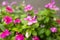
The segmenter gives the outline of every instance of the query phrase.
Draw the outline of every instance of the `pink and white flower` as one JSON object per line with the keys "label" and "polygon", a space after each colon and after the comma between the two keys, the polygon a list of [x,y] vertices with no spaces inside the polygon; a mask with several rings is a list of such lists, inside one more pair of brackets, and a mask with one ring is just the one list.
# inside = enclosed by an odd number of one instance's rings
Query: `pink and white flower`
{"label": "pink and white flower", "polygon": [[55,1],[53,0],[51,1],[53,2],[51,2],[46,5],[45,6],[45,7],[50,9],[53,10],[59,10],[59,8],[55,5]]}
{"label": "pink and white flower", "polygon": [[25,12],[30,11],[34,8],[29,4],[30,5],[25,6],[24,10]]}
{"label": "pink and white flower", "polygon": [[32,17],[30,16],[27,16],[27,18],[23,19],[28,21],[28,25],[33,25],[31,24],[37,23],[36,16]]}
{"label": "pink and white flower", "polygon": [[12,22],[12,17],[9,16],[5,16],[3,19],[3,21],[7,24],[13,23]]}

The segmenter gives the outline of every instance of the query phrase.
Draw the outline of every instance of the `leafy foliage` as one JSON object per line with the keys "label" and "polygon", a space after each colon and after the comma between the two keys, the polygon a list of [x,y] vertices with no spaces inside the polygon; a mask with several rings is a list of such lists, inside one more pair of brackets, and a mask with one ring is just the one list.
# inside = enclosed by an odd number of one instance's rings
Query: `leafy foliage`
{"label": "leafy foliage", "polygon": [[[4,38],[0,38],[1,40],[15,40],[15,36],[19,34],[23,34],[24,35],[24,40],[34,40],[32,39],[33,36],[38,36],[39,37],[39,40],[60,40],[60,24],[58,22],[60,22],[60,20],[57,22],[58,19],[57,19],[57,17],[55,13],[56,13],[56,10],[53,10],[48,8],[45,8],[44,10],[41,11],[39,10],[38,13],[36,15],[33,9],[30,5],[28,5],[27,8],[26,5],[23,6],[23,5],[20,5],[20,6],[15,6],[13,5],[12,7],[11,6],[6,9],[6,8],[8,5],[3,6],[2,8],[0,8],[0,33],[3,33],[5,31],[5,29],[8,29],[11,34],[10,34],[11,35]],[[5,19],[5,16],[7,16],[7,18]],[[13,21],[11,22],[11,20]],[[8,24],[8,22],[10,23]],[[51,28],[53,29],[51,30]],[[26,37],[25,35],[27,35]],[[56,19],[53,19],[56,18]],[[27,31],[27,34],[26,34]],[[12,10],[14,10],[12,11]],[[26,9],[25,8],[26,8]],[[31,9],[30,8],[31,8]],[[12,19],[11,19],[12,18]],[[11,20],[10,19],[11,19]],[[52,28],[53,27],[53,28]],[[27,38],[28,37],[28,38]],[[18,40],[18,39],[17,40]]]}

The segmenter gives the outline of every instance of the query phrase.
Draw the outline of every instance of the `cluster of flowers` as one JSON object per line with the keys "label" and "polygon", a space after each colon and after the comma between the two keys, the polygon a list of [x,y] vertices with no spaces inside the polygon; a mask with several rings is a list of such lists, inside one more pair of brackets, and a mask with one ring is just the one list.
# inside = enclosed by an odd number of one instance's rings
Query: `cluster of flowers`
{"label": "cluster of flowers", "polygon": [[[7,16],[4,16],[2,20],[3,20],[4,24],[5,22],[7,26],[9,24],[11,23],[18,24],[22,22],[22,20],[21,20],[18,18],[17,17],[14,21],[13,18],[11,16],[5,15]],[[6,7],[6,10],[7,12],[12,14],[14,11],[14,10],[11,6],[17,3],[15,2],[11,3],[11,5],[9,6],[7,1],[5,1],[1,4]],[[37,23],[37,19],[35,15],[33,17],[29,15],[25,18],[24,19],[24,20],[29,22],[28,23],[29,26],[33,24]],[[58,6],[57,8],[56,6],[54,1],[46,5],[45,6],[45,7],[50,9],[53,10],[59,10]],[[5,30],[0,34],[0,38],[5,38],[10,35],[11,35],[11,32],[7,29]],[[20,33],[16,33],[15,40],[24,40],[25,36],[24,35]],[[24,11],[27,12],[33,10],[33,8],[30,4],[24,7]],[[57,32],[57,28],[56,27],[52,27],[51,26],[50,31],[54,33]],[[33,36],[32,39],[33,40],[39,40],[41,39],[37,36]],[[33,13],[37,14],[39,12],[36,11]],[[57,21],[60,25],[60,20],[58,20]],[[28,38],[28,33],[26,35]]]}
{"label": "cluster of flowers", "polygon": [[59,8],[55,5],[55,1],[51,1],[51,2],[44,6],[47,8],[50,8],[52,10],[59,10]]}

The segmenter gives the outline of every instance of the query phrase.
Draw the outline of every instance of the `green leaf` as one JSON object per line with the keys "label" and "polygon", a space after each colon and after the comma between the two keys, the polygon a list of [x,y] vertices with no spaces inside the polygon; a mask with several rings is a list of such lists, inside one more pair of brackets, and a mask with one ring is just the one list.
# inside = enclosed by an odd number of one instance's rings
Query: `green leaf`
{"label": "green leaf", "polygon": [[4,28],[3,24],[0,24],[0,28],[3,32],[5,30],[5,26]]}
{"label": "green leaf", "polygon": [[44,21],[44,23],[50,22],[49,21],[49,17],[46,17]]}
{"label": "green leaf", "polygon": [[58,28],[58,32],[60,33],[60,28]]}
{"label": "green leaf", "polygon": [[32,31],[32,35],[35,36],[37,35],[37,32],[36,31]]}
{"label": "green leaf", "polygon": [[31,26],[34,28],[38,28],[39,27],[39,23],[36,23]]}
{"label": "green leaf", "polygon": [[23,19],[20,20],[22,20],[22,24],[28,25],[27,24],[28,22]]}
{"label": "green leaf", "polygon": [[21,28],[17,30],[19,31],[17,32],[22,32],[24,30]]}
{"label": "green leaf", "polygon": [[57,40],[60,40],[60,36],[57,36]]}
{"label": "green leaf", "polygon": [[18,28],[12,28],[13,31],[18,31]]}
{"label": "green leaf", "polygon": [[0,38],[0,40],[5,40],[1,38]]}
{"label": "green leaf", "polygon": [[32,40],[32,37],[28,37],[30,38],[26,38],[23,40]]}
{"label": "green leaf", "polygon": [[49,10],[45,9],[44,10],[39,12],[39,15],[44,16],[48,16],[49,12]]}
{"label": "green leaf", "polygon": [[45,35],[40,35],[40,38],[43,38],[44,36]]}
{"label": "green leaf", "polygon": [[20,16],[22,17],[20,18],[25,18],[26,16],[26,14],[24,14]]}
{"label": "green leaf", "polygon": [[55,13],[57,11],[54,10],[50,10],[51,13]]}
{"label": "green leaf", "polygon": [[49,36],[51,34],[50,30],[46,30],[45,32],[46,36]]}
{"label": "green leaf", "polygon": [[46,40],[53,40],[51,37],[47,37]]}
{"label": "green leaf", "polygon": [[26,29],[31,27],[30,26],[24,25],[23,24],[22,29]]}
{"label": "green leaf", "polygon": [[46,29],[41,29],[39,30],[38,31],[38,35],[40,35],[44,34],[45,30]]}
{"label": "green leaf", "polygon": [[15,40],[15,37],[12,37],[11,40]]}

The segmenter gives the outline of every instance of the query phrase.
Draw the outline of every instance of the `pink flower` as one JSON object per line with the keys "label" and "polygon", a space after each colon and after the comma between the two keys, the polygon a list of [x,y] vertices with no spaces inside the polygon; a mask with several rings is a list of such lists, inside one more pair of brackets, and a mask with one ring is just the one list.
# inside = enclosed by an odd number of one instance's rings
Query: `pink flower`
{"label": "pink flower", "polygon": [[12,18],[9,16],[5,16],[3,19],[3,21],[7,24],[13,23],[12,22]]}
{"label": "pink flower", "polygon": [[13,9],[9,6],[7,6],[6,9],[7,12],[12,13],[13,11]]}
{"label": "pink flower", "polygon": [[2,6],[7,6],[8,4],[8,2],[7,1],[3,1],[2,4]]}
{"label": "pink flower", "polygon": [[34,10],[34,14],[38,14],[38,11],[36,10]]}
{"label": "pink flower", "polygon": [[55,21],[58,22],[56,23],[60,24],[60,19],[59,19]]}
{"label": "pink flower", "polygon": [[28,20],[28,21],[32,19],[32,17],[30,16],[26,16],[28,17],[23,20]]}
{"label": "pink flower", "polygon": [[15,40],[24,40],[24,35],[22,34],[17,34],[15,38]]}
{"label": "pink flower", "polygon": [[52,31],[50,32],[54,32],[52,33],[57,32],[57,28],[55,27],[53,27],[49,29]]}
{"label": "pink flower", "polygon": [[30,5],[25,6],[24,10],[25,12],[30,11],[34,8],[29,4]]}
{"label": "pink flower", "polygon": [[39,37],[35,36],[33,36],[32,40],[40,40]]}
{"label": "pink flower", "polygon": [[5,38],[10,35],[10,34],[9,30],[6,29],[5,31],[1,33],[0,37],[3,38]]}
{"label": "pink flower", "polygon": [[32,17],[30,16],[27,16],[27,18],[23,19],[28,21],[28,25],[32,25],[32,24],[37,22],[36,17],[37,16]]}
{"label": "pink flower", "polygon": [[13,5],[17,4],[17,2],[12,2],[10,5],[12,6]]}
{"label": "pink flower", "polygon": [[45,7],[50,9],[53,10],[59,10],[59,8],[55,5],[55,1],[52,0],[52,2],[47,4],[46,6],[45,4]]}
{"label": "pink flower", "polygon": [[21,20],[17,18],[17,19],[14,20],[14,24],[22,22],[21,21]]}

